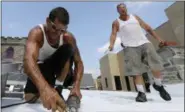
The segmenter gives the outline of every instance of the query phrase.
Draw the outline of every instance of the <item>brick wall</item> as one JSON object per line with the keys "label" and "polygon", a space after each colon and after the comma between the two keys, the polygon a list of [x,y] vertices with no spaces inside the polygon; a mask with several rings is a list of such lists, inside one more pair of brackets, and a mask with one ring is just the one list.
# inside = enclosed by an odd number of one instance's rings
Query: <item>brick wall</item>
{"label": "brick wall", "polygon": [[24,51],[25,53],[25,48],[26,38],[20,38],[16,37],[18,38],[13,38],[9,37],[5,38],[1,37],[1,50],[2,60],[5,60],[4,55],[7,53],[5,53],[7,49],[7,48],[12,47],[13,47],[14,51],[13,61],[23,61]]}
{"label": "brick wall", "polygon": [[163,83],[174,83],[183,82],[184,80],[184,48],[182,47],[165,47],[165,48],[158,50],[159,55],[162,57],[162,58],[164,69],[162,72],[163,78]]}

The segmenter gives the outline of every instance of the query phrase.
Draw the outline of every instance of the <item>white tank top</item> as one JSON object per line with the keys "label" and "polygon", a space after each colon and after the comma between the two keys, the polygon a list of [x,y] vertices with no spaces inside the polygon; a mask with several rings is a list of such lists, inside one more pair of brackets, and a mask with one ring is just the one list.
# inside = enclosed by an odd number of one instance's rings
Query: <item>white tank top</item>
{"label": "white tank top", "polygon": [[129,19],[126,21],[124,21],[118,18],[117,20],[119,23],[119,29],[118,34],[117,34],[124,46],[136,47],[145,44],[143,43],[148,43],[150,42],[147,38],[142,30],[142,29],[138,21],[135,17],[136,16],[130,15]]}
{"label": "white tank top", "polygon": [[[58,49],[56,48],[50,47],[52,46],[48,44],[50,43],[48,43],[44,29],[44,26],[41,24],[39,24],[40,27],[43,33],[44,38],[43,36],[44,41],[43,39],[44,42],[42,47],[40,48],[39,53],[38,60],[40,61],[37,63],[41,63],[50,56]],[[59,46],[63,45],[63,35],[61,35],[60,38]]]}

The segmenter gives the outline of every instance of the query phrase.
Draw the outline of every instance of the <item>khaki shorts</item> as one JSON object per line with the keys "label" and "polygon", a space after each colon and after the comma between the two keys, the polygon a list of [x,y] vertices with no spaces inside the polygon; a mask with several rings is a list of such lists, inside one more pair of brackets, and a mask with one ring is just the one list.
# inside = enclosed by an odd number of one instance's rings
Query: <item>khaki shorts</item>
{"label": "khaki shorts", "polygon": [[142,45],[137,47],[126,47],[124,50],[125,69],[126,73],[125,75],[128,76],[142,75],[143,73],[148,72],[148,69],[161,71],[162,70],[164,69],[162,65],[161,58],[157,53],[155,49],[151,43],[146,43]]}

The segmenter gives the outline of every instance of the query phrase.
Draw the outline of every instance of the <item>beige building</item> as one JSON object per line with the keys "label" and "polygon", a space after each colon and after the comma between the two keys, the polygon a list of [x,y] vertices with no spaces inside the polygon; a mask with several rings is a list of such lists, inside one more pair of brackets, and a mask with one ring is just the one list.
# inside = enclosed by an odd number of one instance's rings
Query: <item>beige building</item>
{"label": "beige building", "polygon": [[101,76],[98,76],[97,79],[93,79],[95,80],[95,84],[96,90],[102,90],[103,89],[102,86],[101,80]]}
{"label": "beige building", "polygon": [[101,74],[101,79],[102,89],[105,90],[115,90],[120,91],[118,90],[129,91],[136,91],[136,87],[135,86],[133,77],[130,77],[126,76],[126,73],[124,69],[124,65],[123,50],[122,50],[116,54],[113,53],[105,55],[105,56],[100,59],[100,69],[102,76]]}
{"label": "beige building", "polygon": [[[115,90],[132,91],[136,91],[136,86],[135,88],[134,80],[132,77],[128,77],[124,66],[124,61],[123,50],[122,50],[116,54],[108,54],[104,56],[100,59],[100,66],[101,76],[102,86],[103,90]],[[163,39],[169,41],[174,41],[179,44],[177,45],[180,46],[184,46],[184,3],[182,2],[176,2],[173,4],[164,11],[169,19],[169,20],[161,25],[155,29],[154,29],[159,36]],[[146,35],[153,44],[157,51],[159,49],[158,46],[159,43],[152,37],[150,37],[152,36],[148,34]],[[148,82],[146,81],[152,78],[145,75],[145,78],[142,79],[146,80],[143,82],[144,87]],[[164,69],[170,69],[175,68],[171,66],[166,68]],[[170,80],[168,78],[166,82],[167,82]],[[174,61],[168,60],[169,61],[173,62]],[[173,80],[172,76],[171,79],[172,80]],[[184,59],[180,59],[183,60],[184,62]]]}
{"label": "beige building", "polygon": [[102,86],[103,90],[122,90],[121,85],[122,85],[121,83],[120,74],[119,70],[118,63],[117,55],[115,54],[108,54],[110,55],[105,55],[104,57],[100,59],[100,65],[101,75],[102,73],[101,78]]}
{"label": "beige building", "polygon": [[[173,41],[177,43],[179,47],[180,46],[184,46],[184,2],[179,2],[181,1],[177,2],[176,2],[170,6],[165,10],[165,12],[168,18],[168,21],[167,21],[155,29],[154,30],[161,38],[167,41]],[[150,36],[152,35],[147,34],[147,37],[149,37],[149,39],[153,44],[156,49],[158,49],[158,41],[154,38]]]}

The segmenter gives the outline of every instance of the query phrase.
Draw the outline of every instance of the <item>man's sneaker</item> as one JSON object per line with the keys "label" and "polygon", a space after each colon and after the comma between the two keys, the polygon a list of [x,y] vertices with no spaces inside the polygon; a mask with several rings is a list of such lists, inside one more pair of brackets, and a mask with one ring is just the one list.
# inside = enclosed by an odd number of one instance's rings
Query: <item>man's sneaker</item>
{"label": "man's sneaker", "polygon": [[158,91],[162,99],[164,99],[166,101],[170,101],[171,100],[171,96],[169,94],[164,88],[163,86],[159,86],[154,83],[153,86],[156,91]]}
{"label": "man's sneaker", "polygon": [[145,93],[141,92],[138,92],[138,94],[136,98],[136,102],[147,102],[147,99]]}

